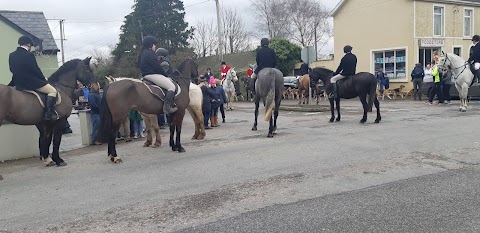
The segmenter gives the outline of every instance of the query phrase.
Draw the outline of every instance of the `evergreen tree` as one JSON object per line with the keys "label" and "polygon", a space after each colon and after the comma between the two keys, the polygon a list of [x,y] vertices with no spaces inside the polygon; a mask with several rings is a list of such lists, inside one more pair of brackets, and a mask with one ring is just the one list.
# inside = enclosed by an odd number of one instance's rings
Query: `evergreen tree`
{"label": "evergreen tree", "polygon": [[157,46],[165,48],[172,54],[177,50],[185,48],[189,45],[187,41],[193,35],[193,29],[188,27],[188,23],[184,19],[185,14],[183,2],[180,0],[134,0],[133,12],[126,16],[124,23],[121,28],[120,40],[113,52],[115,62],[116,66],[122,70],[122,75],[131,75],[135,73],[137,59],[138,53],[142,45],[141,35],[145,36],[150,35],[154,36],[158,41]]}
{"label": "evergreen tree", "polygon": [[273,49],[277,56],[278,61],[277,68],[282,72],[284,76],[291,74],[293,70],[296,63],[300,62],[301,56],[301,48],[297,45],[292,43],[286,39],[279,39],[275,38],[270,41],[269,47]]}

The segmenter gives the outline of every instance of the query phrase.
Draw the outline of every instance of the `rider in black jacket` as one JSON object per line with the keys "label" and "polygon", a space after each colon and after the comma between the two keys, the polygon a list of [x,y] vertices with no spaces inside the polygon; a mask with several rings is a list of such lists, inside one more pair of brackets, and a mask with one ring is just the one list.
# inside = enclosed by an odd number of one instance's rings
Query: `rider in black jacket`
{"label": "rider in black jacket", "polygon": [[477,78],[477,82],[480,77],[480,45],[479,40],[480,42],[480,37],[479,35],[475,35],[474,37],[473,35],[472,41],[474,44],[474,45],[471,49],[470,57],[469,57],[468,61],[471,65],[471,69],[474,74]]}
{"label": "rider in black jacket", "polygon": [[160,64],[155,52],[157,40],[152,36],[148,36],[143,39],[143,47],[138,60],[139,67],[141,71],[143,78],[154,83],[159,86],[167,90],[165,94],[163,109],[163,113],[167,114],[175,112],[177,108],[174,103],[175,91],[175,86],[172,81],[166,78],[167,74],[166,73]]}
{"label": "rider in black jacket", "polygon": [[349,45],[344,46],[344,51],[346,54],[341,60],[340,64],[337,69],[335,73],[335,76],[330,79],[331,83],[333,84],[333,88],[332,92],[330,92],[329,98],[337,98],[337,86],[336,82],[339,80],[346,78],[346,77],[354,75],[356,72],[357,57],[353,54],[351,53],[352,49],[353,48]]}
{"label": "rider in black jacket", "polygon": [[275,68],[277,64],[277,58],[276,54],[274,50],[268,47],[270,41],[266,38],[262,38],[261,41],[261,48],[257,50],[256,56],[256,60],[257,66],[251,78],[255,81],[258,74],[263,68]]}

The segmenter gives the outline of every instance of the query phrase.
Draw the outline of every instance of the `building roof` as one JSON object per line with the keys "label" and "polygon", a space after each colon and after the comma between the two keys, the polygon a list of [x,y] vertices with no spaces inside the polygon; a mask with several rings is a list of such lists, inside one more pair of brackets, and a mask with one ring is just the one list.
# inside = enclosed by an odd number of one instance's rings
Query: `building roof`
{"label": "building roof", "polygon": [[[463,5],[474,6],[480,6],[480,0],[412,0],[415,1],[423,1],[439,3],[447,3]],[[340,1],[331,12],[331,16],[335,16],[345,3],[348,0],[340,0]]]}
{"label": "building roof", "polygon": [[53,51],[58,52],[59,50],[57,46],[54,38],[49,27],[46,19],[43,12],[19,11],[8,11],[0,10],[0,20],[7,20],[6,24],[7,23],[14,27],[16,29],[23,33],[26,32],[30,35],[32,35],[42,41],[40,48],[43,51]]}

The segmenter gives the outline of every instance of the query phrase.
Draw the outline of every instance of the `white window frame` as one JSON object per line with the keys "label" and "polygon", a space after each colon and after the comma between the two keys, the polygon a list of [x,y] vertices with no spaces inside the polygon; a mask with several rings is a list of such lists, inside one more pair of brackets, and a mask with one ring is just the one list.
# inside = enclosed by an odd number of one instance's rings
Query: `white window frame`
{"label": "white window frame", "polygon": [[455,49],[458,48],[460,49],[460,55],[458,56],[463,57],[463,46],[461,45],[453,45],[452,49],[452,53],[454,53]]}
{"label": "white window frame", "polygon": [[[433,37],[445,37],[446,35],[445,27],[446,9],[445,5],[438,4],[434,4],[432,10],[432,33]],[[443,13],[442,18],[443,19],[442,26],[442,30],[441,35],[435,35],[435,8],[438,7],[439,7],[443,9]]]}
{"label": "white window frame", "polygon": [[409,55],[408,46],[403,46],[405,47],[382,48],[378,49],[371,49],[370,52],[370,69],[372,74],[375,74],[376,72],[375,70],[374,53],[389,51],[392,51],[405,50],[405,55],[406,59],[405,64],[405,79],[393,79],[389,80],[391,84],[392,83],[408,83],[409,77],[408,71],[409,63]]}
{"label": "white window frame", "polygon": [[[475,13],[474,8],[468,7],[464,7],[463,22],[463,37],[469,39],[473,36],[475,28],[475,23],[474,25],[475,19]],[[465,22],[466,14],[465,14],[467,10],[470,10],[472,14],[471,13],[470,20],[470,35],[465,35]]]}

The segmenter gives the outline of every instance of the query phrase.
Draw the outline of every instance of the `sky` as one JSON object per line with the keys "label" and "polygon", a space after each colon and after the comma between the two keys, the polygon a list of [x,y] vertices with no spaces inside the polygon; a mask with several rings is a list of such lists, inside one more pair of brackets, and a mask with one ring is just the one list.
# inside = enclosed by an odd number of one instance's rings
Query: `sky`
{"label": "sky", "polygon": [[[123,23],[124,16],[132,12],[132,7],[135,0],[84,0],[80,1],[60,0],[24,0],[19,2],[18,0],[0,0],[0,9],[5,10],[28,11],[42,11],[48,20],[51,31],[56,39],[60,39],[59,23],[58,19],[65,19],[65,40],[64,45],[65,61],[76,58],[84,58],[92,55],[93,50],[107,51],[117,43],[119,38],[120,28]],[[188,23],[193,26],[198,20],[216,20],[216,14],[215,2],[212,0],[183,0],[186,12],[185,18]],[[255,29],[255,21],[253,13],[250,10],[251,0],[220,0],[221,6],[226,5],[239,11],[246,24],[247,28]],[[340,0],[320,0],[319,2],[329,10],[333,9]],[[324,49],[323,53],[329,53],[333,48],[333,40]],[[57,40],[57,44],[60,49],[60,40]]]}

